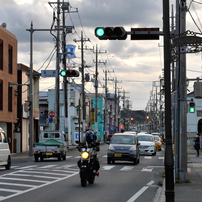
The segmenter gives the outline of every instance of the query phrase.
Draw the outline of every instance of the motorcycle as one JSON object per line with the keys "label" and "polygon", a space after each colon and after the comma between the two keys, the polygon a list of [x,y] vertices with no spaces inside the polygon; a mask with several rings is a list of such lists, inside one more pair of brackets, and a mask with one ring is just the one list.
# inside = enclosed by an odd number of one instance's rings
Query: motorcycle
{"label": "motorcycle", "polygon": [[84,143],[75,142],[80,145],[76,148],[81,152],[81,157],[77,164],[80,169],[80,174],[81,186],[84,187],[86,186],[87,182],[87,180],[89,184],[93,184],[95,180],[95,176],[99,176],[99,171],[98,171],[100,167],[97,155],[97,151],[99,151],[99,144],[98,142],[94,142],[90,144],[88,144],[88,146]]}

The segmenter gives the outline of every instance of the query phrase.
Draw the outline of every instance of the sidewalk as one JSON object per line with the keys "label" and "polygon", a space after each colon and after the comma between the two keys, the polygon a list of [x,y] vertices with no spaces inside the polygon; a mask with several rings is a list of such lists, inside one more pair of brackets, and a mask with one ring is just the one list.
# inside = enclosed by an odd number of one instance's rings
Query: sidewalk
{"label": "sidewalk", "polygon": [[[175,183],[174,187],[175,189],[175,202],[190,202],[201,201],[202,199],[202,152],[200,149],[200,157],[196,157],[196,152],[194,148],[195,147],[190,146],[188,147],[187,148],[187,156],[188,154],[187,161],[187,173],[188,171],[187,183]],[[164,182],[163,187],[158,190],[157,194],[159,194],[159,202],[165,202],[165,179]]]}

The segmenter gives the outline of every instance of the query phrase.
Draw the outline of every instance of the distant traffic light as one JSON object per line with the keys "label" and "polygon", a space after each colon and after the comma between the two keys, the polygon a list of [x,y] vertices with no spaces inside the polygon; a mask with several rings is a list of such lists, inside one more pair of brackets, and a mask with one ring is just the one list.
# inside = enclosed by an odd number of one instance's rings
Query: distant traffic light
{"label": "distant traffic light", "polygon": [[195,102],[191,101],[189,104],[189,112],[191,113],[195,113]]}
{"label": "distant traffic light", "polygon": [[127,33],[123,27],[99,27],[95,28],[95,36],[99,38],[101,40],[108,40],[106,39],[113,40],[125,40],[127,37]]}
{"label": "distant traffic light", "polygon": [[146,116],[146,118],[148,121],[150,117],[148,116]]}
{"label": "distant traffic light", "polygon": [[79,71],[75,70],[62,70],[60,73],[61,76],[66,77],[79,77]]}
{"label": "distant traffic light", "polygon": [[26,112],[30,111],[30,103],[29,102],[25,102],[24,105],[24,111]]}
{"label": "distant traffic light", "polygon": [[129,119],[132,121],[135,119],[132,117]]}

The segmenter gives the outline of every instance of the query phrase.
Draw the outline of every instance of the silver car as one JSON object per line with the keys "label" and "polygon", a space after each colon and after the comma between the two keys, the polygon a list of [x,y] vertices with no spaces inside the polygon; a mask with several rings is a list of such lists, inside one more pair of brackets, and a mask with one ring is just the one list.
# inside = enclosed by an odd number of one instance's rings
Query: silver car
{"label": "silver car", "polygon": [[118,133],[114,134],[111,140],[107,154],[107,162],[108,164],[112,163],[110,162],[115,163],[115,161],[134,161],[132,162],[136,165],[140,160],[139,145],[138,141],[137,136],[136,134],[135,134]]}
{"label": "silver car", "polygon": [[138,140],[140,144],[139,150],[140,148],[140,154],[147,154],[156,155],[156,144],[154,138],[154,136],[150,134],[146,134],[140,133],[137,135]]}

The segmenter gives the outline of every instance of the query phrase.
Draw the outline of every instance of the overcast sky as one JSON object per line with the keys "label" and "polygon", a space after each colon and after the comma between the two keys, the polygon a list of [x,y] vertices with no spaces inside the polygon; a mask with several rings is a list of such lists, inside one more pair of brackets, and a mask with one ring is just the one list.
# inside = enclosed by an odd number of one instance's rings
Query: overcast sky
{"label": "overcast sky", "polygon": [[[108,60],[106,66],[101,63],[98,68],[100,83],[98,93],[104,93],[104,88],[101,88],[104,83],[104,75],[103,70],[109,70],[108,77],[110,80],[116,77],[118,81],[118,87],[121,92],[125,91],[128,98],[131,102],[132,110],[144,110],[149,100],[153,81],[159,81],[159,75],[163,76],[163,39],[161,36],[159,40],[149,41],[140,41],[130,40],[129,34],[126,40],[120,41],[109,41],[98,40],[94,34],[94,29],[99,26],[112,26],[123,26],[128,32],[132,28],[157,27],[162,31],[162,15],[162,0],[146,0],[142,1],[138,0],[70,0],[71,9],[71,13],[66,15],[66,25],[76,27],[72,34],[68,34],[66,43],[76,45],[76,58],[71,61],[76,63],[77,68],[81,65],[81,52],[79,48],[80,42],[75,43],[73,39],[79,40],[83,30],[84,37],[91,40],[85,43],[85,48],[90,50],[85,50],[84,55],[84,59],[90,68],[85,69],[85,73],[90,73],[92,78],[95,71],[95,55],[92,50],[97,44],[100,51],[99,58],[100,62]],[[22,63],[29,66],[30,54],[29,56],[30,46],[30,33],[25,30],[30,28],[31,20],[35,29],[50,29],[53,19],[53,10],[57,15],[56,4],[49,5],[47,0],[0,0],[0,24],[5,22],[9,31],[16,35],[18,42],[18,63]],[[46,69],[55,69],[55,56],[49,57],[55,46],[55,39],[48,31],[44,32],[34,32],[34,70],[39,71]],[[187,5],[189,9],[187,13],[187,30],[198,32],[202,29],[202,25],[200,21],[201,17],[202,0],[193,1],[190,7],[191,0],[187,0]],[[201,53],[196,54],[187,54],[187,77],[191,78],[202,77],[202,58]],[[40,78],[40,90],[47,90],[54,87],[55,79]],[[85,87],[91,94],[95,92],[93,82],[88,82]],[[114,82],[108,81],[109,92],[114,93]],[[173,4],[175,16],[175,0],[170,0],[170,14],[171,12],[171,4]],[[190,12],[199,28],[199,30],[191,18],[189,12]],[[75,83],[81,83],[81,78],[76,78]],[[193,90],[193,84],[190,84],[188,89]],[[58,2],[56,0],[49,2]],[[103,53],[106,49],[107,53]]]}

